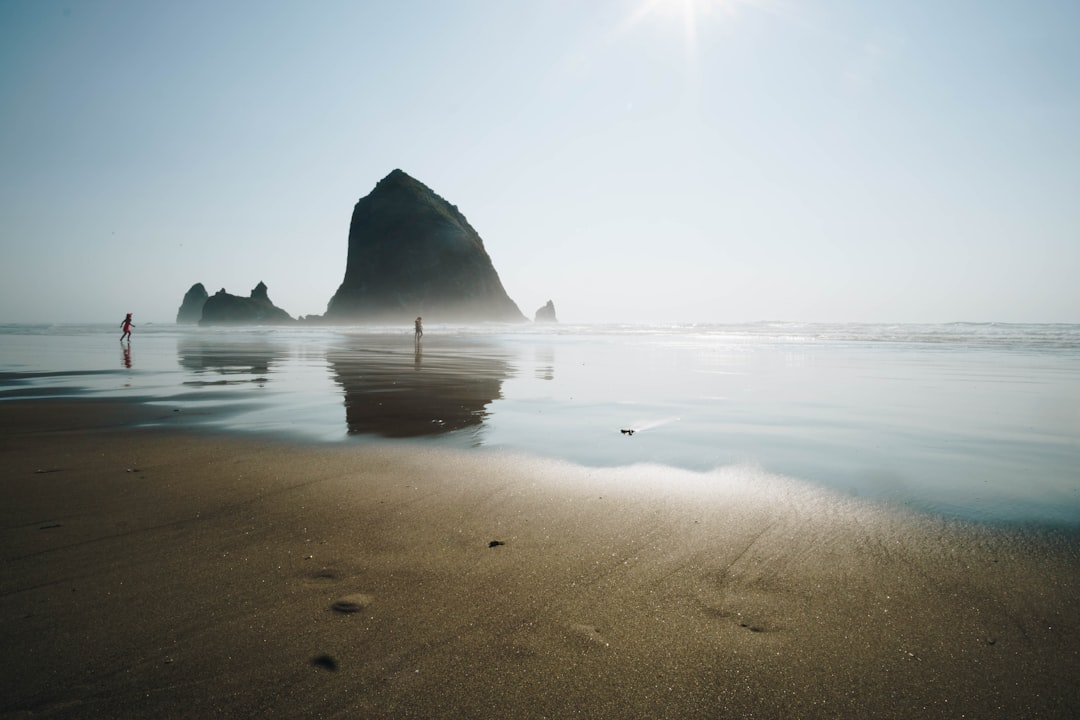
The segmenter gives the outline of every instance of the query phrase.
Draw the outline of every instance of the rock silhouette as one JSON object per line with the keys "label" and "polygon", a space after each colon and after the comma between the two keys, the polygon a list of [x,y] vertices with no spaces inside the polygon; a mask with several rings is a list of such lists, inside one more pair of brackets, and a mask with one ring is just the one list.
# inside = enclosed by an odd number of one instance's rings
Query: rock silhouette
{"label": "rock silhouette", "polygon": [[323,320],[335,323],[410,323],[419,315],[429,322],[523,322],[527,320],[506,292],[478,233],[459,210],[420,182],[398,169],[383,178],[370,193],[355,204],[349,232],[347,265],[344,280],[330,302]]}
{"label": "rock silhouette", "polygon": [[557,322],[556,310],[553,301],[549,300],[545,305],[537,310],[534,317],[535,322],[549,322],[553,323]]}
{"label": "rock silhouette", "polygon": [[195,283],[185,294],[177,314],[176,321],[177,324],[196,324],[201,320],[202,316],[203,308],[208,298],[208,294],[202,283]]}
{"label": "rock silhouette", "polygon": [[222,289],[207,299],[203,307],[202,314],[199,324],[203,325],[226,324],[236,324],[271,325],[292,323],[294,319],[284,310],[273,305],[268,296],[266,284],[260,282],[252,291],[248,298],[232,295]]}

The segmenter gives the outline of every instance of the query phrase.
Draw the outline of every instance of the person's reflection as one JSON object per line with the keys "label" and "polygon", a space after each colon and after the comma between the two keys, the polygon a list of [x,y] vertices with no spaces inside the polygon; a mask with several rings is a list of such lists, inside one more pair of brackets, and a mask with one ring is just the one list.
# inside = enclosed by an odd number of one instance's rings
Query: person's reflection
{"label": "person's reflection", "polygon": [[550,381],[554,379],[555,365],[555,351],[553,346],[540,346],[535,349],[535,374],[537,379]]}
{"label": "person's reflection", "polygon": [[397,337],[365,336],[356,339],[347,347],[328,353],[328,361],[337,381],[343,389],[348,430],[349,434],[372,434],[398,438],[434,435],[482,425],[487,414],[486,407],[501,395],[502,382],[512,373],[507,359],[498,355],[498,347],[474,340],[443,344],[434,352],[430,347],[424,357],[419,347],[415,347],[410,364],[410,355]]}
{"label": "person's reflection", "polygon": [[125,369],[132,369],[132,362],[131,349],[130,344],[122,345],[122,364]]}

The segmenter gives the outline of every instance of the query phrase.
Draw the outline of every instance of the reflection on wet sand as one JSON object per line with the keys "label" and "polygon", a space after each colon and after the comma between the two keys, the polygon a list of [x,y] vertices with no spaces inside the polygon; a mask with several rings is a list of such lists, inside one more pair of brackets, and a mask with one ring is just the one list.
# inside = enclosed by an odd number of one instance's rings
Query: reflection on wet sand
{"label": "reflection on wet sand", "polygon": [[501,397],[502,382],[512,374],[512,366],[496,346],[474,339],[425,339],[423,343],[412,345],[397,336],[363,336],[349,339],[345,346],[329,351],[327,358],[336,380],[343,388],[349,434],[371,434],[400,438],[433,435],[482,425],[488,404]]}
{"label": "reflection on wet sand", "polygon": [[555,375],[555,350],[553,346],[549,345],[541,345],[536,347],[534,352],[535,374],[536,378],[540,380],[550,381],[554,379]]}
{"label": "reflection on wet sand", "polygon": [[204,379],[185,381],[186,386],[230,385],[253,382],[261,384],[266,383],[272,366],[281,362],[289,355],[288,346],[263,340],[195,339],[181,339],[177,345],[178,362],[182,367],[201,375],[205,373],[231,377],[210,380]]}

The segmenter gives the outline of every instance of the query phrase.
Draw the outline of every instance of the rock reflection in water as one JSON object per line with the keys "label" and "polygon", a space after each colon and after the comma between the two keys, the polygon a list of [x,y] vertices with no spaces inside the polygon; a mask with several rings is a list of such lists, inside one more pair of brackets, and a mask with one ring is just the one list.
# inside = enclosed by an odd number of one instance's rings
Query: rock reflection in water
{"label": "rock reflection in water", "polygon": [[184,385],[228,385],[253,382],[266,383],[273,365],[283,361],[288,355],[288,346],[259,340],[235,340],[216,337],[212,339],[182,339],[177,346],[178,361],[181,366],[198,374],[211,374],[225,377],[187,381]]}
{"label": "rock reflection in water", "polygon": [[501,397],[502,382],[512,373],[511,366],[495,346],[475,339],[426,339],[419,346],[403,342],[401,337],[364,336],[351,339],[348,346],[328,352],[328,360],[337,381],[343,389],[349,434],[371,434],[400,438],[434,435],[482,425],[490,402]]}

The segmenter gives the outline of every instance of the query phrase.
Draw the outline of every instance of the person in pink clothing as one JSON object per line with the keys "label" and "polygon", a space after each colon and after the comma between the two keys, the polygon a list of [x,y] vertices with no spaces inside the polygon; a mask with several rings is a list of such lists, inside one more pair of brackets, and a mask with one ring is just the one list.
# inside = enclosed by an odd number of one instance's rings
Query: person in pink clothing
{"label": "person in pink clothing", "polygon": [[128,339],[130,342],[131,330],[134,326],[132,322],[132,313],[127,313],[126,316],[121,325],[123,332],[121,337],[121,341]]}

